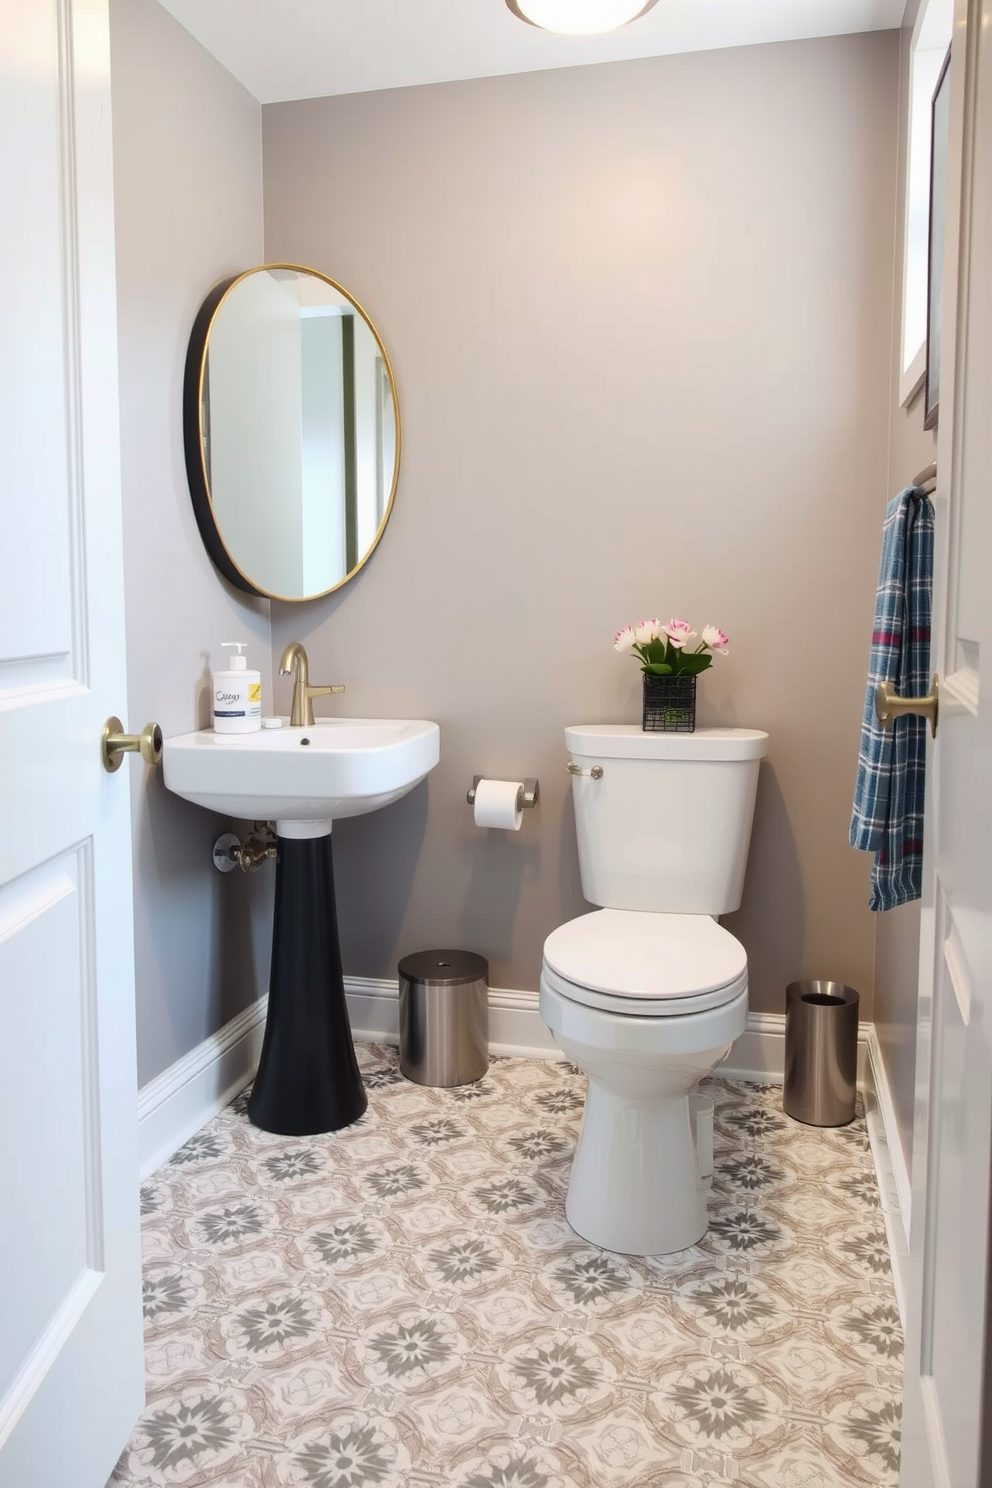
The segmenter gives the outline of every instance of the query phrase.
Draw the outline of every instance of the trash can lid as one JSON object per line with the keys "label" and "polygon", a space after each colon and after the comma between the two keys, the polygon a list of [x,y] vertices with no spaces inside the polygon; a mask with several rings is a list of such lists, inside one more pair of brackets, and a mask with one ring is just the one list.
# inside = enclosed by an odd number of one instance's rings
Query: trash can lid
{"label": "trash can lid", "polygon": [[425,951],[409,955],[401,959],[398,965],[399,977],[410,982],[450,985],[464,984],[488,979],[488,959],[476,953],[457,950],[442,949]]}
{"label": "trash can lid", "polygon": [[847,985],[827,979],[804,979],[789,983],[786,988],[787,1003],[793,1001],[799,1001],[816,1005],[846,1005],[859,1004],[859,992]]}

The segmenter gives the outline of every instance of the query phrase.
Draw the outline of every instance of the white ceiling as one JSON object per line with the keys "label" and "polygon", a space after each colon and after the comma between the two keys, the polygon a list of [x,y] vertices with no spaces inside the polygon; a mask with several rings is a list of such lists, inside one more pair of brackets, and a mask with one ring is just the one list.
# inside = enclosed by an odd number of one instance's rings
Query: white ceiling
{"label": "white ceiling", "polygon": [[650,13],[607,36],[582,38],[552,35],[516,20],[502,0],[162,0],[163,5],[262,103],[357,92],[667,54],[891,28],[900,25],[906,0],[661,0]]}

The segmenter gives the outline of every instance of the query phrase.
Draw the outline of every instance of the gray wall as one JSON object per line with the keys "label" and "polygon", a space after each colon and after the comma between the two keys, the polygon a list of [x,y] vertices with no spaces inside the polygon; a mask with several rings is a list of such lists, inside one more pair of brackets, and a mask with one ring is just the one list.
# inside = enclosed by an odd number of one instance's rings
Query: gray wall
{"label": "gray wall", "polygon": [[[137,730],[154,717],[168,736],[208,724],[207,676],[221,640],[248,640],[251,663],[262,670],[264,697],[271,699],[270,625],[267,602],[252,601],[225,585],[211,566],[195,528],[182,454],[181,393],[186,340],[198,304],[217,278],[263,259],[260,105],[153,0],[111,0],[111,24],[128,676],[128,699],[120,702],[125,721]],[[130,764],[134,834],[134,884],[139,1084],[146,1083],[242,1010],[267,988],[271,875],[220,877],[211,865],[210,845],[230,824],[165,792],[160,772],[146,773],[135,760]]]}
{"label": "gray wall", "polygon": [[[912,1147],[920,910],[918,901],[876,916],[874,1020],[895,1110],[906,1165],[911,1165]],[[911,4],[900,38],[899,174],[894,288],[890,399],[891,412],[888,496],[910,483],[916,473],[936,457],[936,433],[923,430],[923,396],[921,391],[908,407],[899,407],[904,186],[908,125],[907,99],[912,30],[918,5]]]}
{"label": "gray wall", "polygon": [[[749,950],[754,1008],[780,1011],[786,981],[801,974],[838,977],[860,988],[870,1017],[874,929],[867,905],[868,859],[846,845],[877,563],[880,508],[887,490],[898,37],[880,33],[268,106],[263,111],[266,256],[312,264],[345,283],[376,319],[395,365],[405,431],[398,501],[382,544],[359,577],[334,596],[305,607],[273,605],[273,651],[295,637],[308,645],[315,680],[347,684],[338,712],[436,718],[442,729],[442,763],[425,784],[387,811],[334,828],[345,969],[355,974],[392,976],[398,954],[433,945],[469,946],[489,955],[493,985],[536,988],[544,936],[582,909],[561,729],[569,722],[638,718],[639,674],[610,644],[619,625],[656,612],[724,626],[733,648],[700,683],[702,722],[764,726],[769,732],[743,909],[727,921]],[[475,830],[464,797],[474,773],[541,777],[542,803],[517,835]]]}

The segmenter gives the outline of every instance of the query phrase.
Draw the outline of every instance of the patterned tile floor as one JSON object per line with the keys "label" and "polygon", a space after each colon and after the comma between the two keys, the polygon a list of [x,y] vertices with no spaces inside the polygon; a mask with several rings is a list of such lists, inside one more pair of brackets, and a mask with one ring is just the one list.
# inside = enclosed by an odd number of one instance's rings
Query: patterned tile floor
{"label": "patterned tile floor", "polygon": [[709,1488],[848,1488],[897,1482],[902,1345],[877,1190],[863,1119],[836,1131],[805,1128],[783,1117],[779,1089],[714,1080],[717,1168],[710,1197],[711,1228],[698,1247],[667,1257],[639,1259],[598,1251],[567,1228],[563,1205],[584,1093],[584,1079],[568,1065],[501,1058],[478,1085],[442,1092],[403,1081],[392,1049],[366,1044],[358,1052],[370,1093],[370,1110],[354,1128],[324,1137],[290,1139],[259,1132],[247,1122],[243,1096],[191,1140],[143,1189],[148,1404],[111,1483],[262,1488]]}

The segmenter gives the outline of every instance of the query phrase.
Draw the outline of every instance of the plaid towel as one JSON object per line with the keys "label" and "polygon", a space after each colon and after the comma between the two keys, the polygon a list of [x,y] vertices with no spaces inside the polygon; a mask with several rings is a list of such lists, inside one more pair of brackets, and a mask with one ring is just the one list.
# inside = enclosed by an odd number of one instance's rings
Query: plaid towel
{"label": "plaid towel", "polygon": [[923,827],[927,721],[917,716],[902,716],[884,731],[875,716],[875,686],[882,681],[892,684],[898,696],[921,696],[929,691],[934,512],[932,502],[919,488],[909,487],[887,503],[850,839],[852,847],[876,852],[871,878],[870,909],[885,910],[920,897],[922,884]]}

